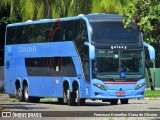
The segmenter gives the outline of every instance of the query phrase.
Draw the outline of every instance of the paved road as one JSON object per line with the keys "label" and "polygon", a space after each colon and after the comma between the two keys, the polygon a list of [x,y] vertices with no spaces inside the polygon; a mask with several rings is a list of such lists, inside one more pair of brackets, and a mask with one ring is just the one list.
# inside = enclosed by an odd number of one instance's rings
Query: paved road
{"label": "paved road", "polygon": [[[137,100],[139,99],[133,99],[129,100],[129,104],[125,104],[123,105],[119,103],[118,105],[109,105],[111,104],[106,102],[106,103],[99,101],[95,101],[87,100],[85,106],[76,106],[60,105],[57,101],[49,102],[31,103],[19,102],[15,100],[11,100],[13,101],[11,102],[2,101],[0,104],[0,108],[3,108],[3,110],[18,112],[31,112],[36,113],[37,111],[41,111],[41,114],[43,110],[46,113],[45,111],[51,111],[47,113],[50,115],[48,116],[54,116],[54,114],[57,116],[65,116],[69,115],[65,120],[67,119],[70,120],[70,117],[75,115],[76,116],[87,116],[87,114],[93,115],[92,119],[97,119],[96,115],[93,114],[96,113],[102,115],[103,113],[107,113],[108,110],[109,112],[109,114],[114,111],[115,112],[119,111],[119,112],[123,111],[127,111],[126,113],[128,114],[128,111],[132,113],[134,114],[134,111],[148,112],[151,111],[159,111],[157,112],[156,112],[159,116],[160,112],[160,100],[159,98],[157,99],[143,99]],[[125,118],[126,120],[135,119],[135,120],[139,118],[135,117],[122,117],[114,118],[114,117],[108,118],[112,120],[116,119],[120,120]],[[153,116],[153,117],[149,118],[151,117],[144,118],[142,119],[146,119],[150,120],[151,119],[155,120],[159,119]],[[71,113],[69,112],[61,112],[63,111],[74,111],[75,113],[70,116],[69,114]],[[86,117],[84,118],[78,117],[78,119],[89,119]],[[104,119],[106,120],[106,116],[104,117],[98,118],[99,119]],[[84,112],[85,111],[95,111],[91,113]],[[64,119],[59,117],[56,119]],[[55,112],[53,111],[61,111],[59,112]],[[51,119],[51,117],[48,117],[48,119]],[[42,119],[40,118],[36,119],[38,120]],[[150,112],[154,114],[155,112]],[[72,119],[74,119],[73,116]],[[1,117],[0,120],[2,119]]]}

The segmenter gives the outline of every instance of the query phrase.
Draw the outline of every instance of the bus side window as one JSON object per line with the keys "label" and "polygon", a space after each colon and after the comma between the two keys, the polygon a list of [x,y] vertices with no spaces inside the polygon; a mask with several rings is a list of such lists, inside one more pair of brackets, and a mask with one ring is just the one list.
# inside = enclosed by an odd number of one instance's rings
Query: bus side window
{"label": "bus side window", "polygon": [[52,35],[52,42],[56,42],[60,41],[60,37],[61,39],[60,34],[60,30],[58,29],[54,31]]}
{"label": "bus side window", "polygon": [[[61,33],[63,38],[62,37],[63,42],[64,40],[67,41],[72,41],[74,37],[74,32],[73,28],[74,24],[73,26],[74,21],[70,20],[72,21],[66,21],[68,22],[65,21],[61,22],[61,31],[62,29]],[[75,28],[76,28],[76,27],[75,26]]]}
{"label": "bus side window", "polygon": [[49,42],[49,35],[50,31],[48,29],[45,33],[45,41],[48,42]]}
{"label": "bus side window", "polygon": [[73,32],[71,31],[69,31],[67,35],[67,40],[71,41],[72,39],[73,41]]}
{"label": "bus side window", "polygon": [[28,43],[28,31],[25,29],[23,30],[21,36],[22,34],[21,38],[20,43],[25,44],[23,43]]}
{"label": "bus side window", "polygon": [[15,27],[8,27],[7,30],[7,39],[6,44],[15,44]]}
{"label": "bus side window", "polygon": [[[30,43],[34,43],[34,29],[33,25],[29,25],[27,31],[28,29],[28,41],[26,42]],[[26,25],[26,27],[27,27],[27,26]]]}
{"label": "bus side window", "polygon": [[60,22],[56,22],[52,23],[52,24],[50,29],[48,41],[52,42],[56,42],[61,41],[61,33]]}

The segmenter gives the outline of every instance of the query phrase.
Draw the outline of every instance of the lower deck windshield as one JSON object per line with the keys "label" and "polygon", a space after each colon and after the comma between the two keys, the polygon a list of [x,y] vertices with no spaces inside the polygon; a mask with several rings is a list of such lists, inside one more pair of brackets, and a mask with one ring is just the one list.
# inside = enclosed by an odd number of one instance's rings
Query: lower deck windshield
{"label": "lower deck windshield", "polygon": [[144,77],[144,59],[143,52],[140,50],[108,50],[96,49],[96,57],[93,63],[93,78],[95,78],[103,80],[111,79],[115,80],[116,79],[125,79],[129,78],[136,79]]}

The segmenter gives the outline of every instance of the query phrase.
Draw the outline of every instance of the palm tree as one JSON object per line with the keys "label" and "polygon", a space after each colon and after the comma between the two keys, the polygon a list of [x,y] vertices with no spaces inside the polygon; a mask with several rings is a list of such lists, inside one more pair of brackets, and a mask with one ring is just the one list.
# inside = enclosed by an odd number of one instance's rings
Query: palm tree
{"label": "palm tree", "polygon": [[125,2],[123,2],[128,0],[92,0],[92,12],[95,13],[93,12],[98,12],[103,13],[101,12],[108,13],[114,13],[112,14],[117,13],[122,13],[123,12],[122,3],[125,4]]}
{"label": "palm tree", "polygon": [[43,1],[44,5],[44,17],[46,18],[50,18],[51,20],[52,16],[52,5],[53,3],[51,2],[55,0],[45,0]]}
{"label": "palm tree", "polygon": [[50,19],[53,18],[53,14],[55,10],[56,0],[35,0],[35,3],[38,9],[36,10],[38,10],[37,13],[37,19],[48,18]]}
{"label": "palm tree", "polygon": [[121,13],[122,11],[122,6],[129,0],[1,0],[0,3],[0,10],[5,7],[6,4],[10,5],[10,16],[15,19],[12,20],[17,21],[25,21],[31,19],[33,20],[45,18],[56,18],[61,17],[74,16],[80,14],[86,14],[95,12],[116,13]]}
{"label": "palm tree", "polygon": [[0,0],[0,13],[5,7],[6,9],[6,7],[10,2],[10,0]]}
{"label": "palm tree", "polygon": [[34,0],[19,0],[19,4],[18,2],[19,6],[19,11],[21,18],[22,16],[22,21],[31,20],[29,19],[33,20],[36,20],[37,18],[37,14],[38,10],[36,2],[38,1]]}

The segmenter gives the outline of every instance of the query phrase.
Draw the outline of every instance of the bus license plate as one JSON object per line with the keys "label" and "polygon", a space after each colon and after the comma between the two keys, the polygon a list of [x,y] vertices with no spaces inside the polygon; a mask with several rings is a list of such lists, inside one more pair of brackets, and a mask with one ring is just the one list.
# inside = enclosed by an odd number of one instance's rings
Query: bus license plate
{"label": "bus license plate", "polygon": [[125,92],[116,92],[116,95],[119,96],[125,96]]}

